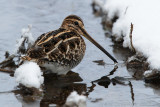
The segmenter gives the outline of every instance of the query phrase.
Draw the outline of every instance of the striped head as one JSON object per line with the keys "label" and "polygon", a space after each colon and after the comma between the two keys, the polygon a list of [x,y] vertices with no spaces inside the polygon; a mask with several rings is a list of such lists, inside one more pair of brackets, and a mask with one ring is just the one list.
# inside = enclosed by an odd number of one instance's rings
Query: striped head
{"label": "striped head", "polygon": [[84,25],[82,19],[79,17],[75,15],[69,15],[69,16],[65,18],[61,26],[61,28],[65,28],[64,29],[73,31],[80,35],[83,35],[81,28],[85,29],[84,28]]}
{"label": "striped head", "polygon": [[85,37],[86,38],[96,46],[102,51],[110,58],[116,63],[117,63],[116,59],[113,57],[100,45],[88,34],[84,27],[84,24],[81,18],[75,15],[70,15],[66,17],[63,22],[61,26],[61,28],[72,31],[76,33]]}

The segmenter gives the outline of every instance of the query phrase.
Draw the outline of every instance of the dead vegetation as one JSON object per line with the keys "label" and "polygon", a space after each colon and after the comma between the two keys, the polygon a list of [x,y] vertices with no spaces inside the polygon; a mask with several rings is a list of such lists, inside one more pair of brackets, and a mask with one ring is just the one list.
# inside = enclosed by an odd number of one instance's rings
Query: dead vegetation
{"label": "dead vegetation", "polygon": [[132,35],[133,31],[133,24],[131,22],[130,32],[130,36],[129,34],[130,39],[131,49],[133,52],[137,52],[136,51],[133,45]]}
{"label": "dead vegetation", "polygon": [[[1,63],[0,61],[0,72],[6,72],[4,73],[14,74],[14,70],[19,66],[21,62],[20,63],[21,59],[21,56],[26,54],[27,49],[32,45],[27,41],[29,41],[29,37],[23,36],[22,34],[21,39],[22,40],[20,44],[17,48],[16,52],[14,54],[10,55],[8,51],[6,51],[5,56],[5,61],[4,59]],[[31,28],[30,27],[30,26],[28,26],[29,30],[28,30],[29,32]]]}

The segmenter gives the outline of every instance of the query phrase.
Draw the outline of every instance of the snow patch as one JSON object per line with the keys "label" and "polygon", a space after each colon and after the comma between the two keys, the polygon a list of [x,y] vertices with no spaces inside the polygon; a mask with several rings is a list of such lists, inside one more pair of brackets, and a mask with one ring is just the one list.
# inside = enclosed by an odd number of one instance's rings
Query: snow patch
{"label": "snow patch", "polygon": [[130,62],[134,60],[138,60],[135,55],[130,57],[129,57],[127,61],[128,62]]}
{"label": "snow patch", "polygon": [[119,17],[115,23],[113,25],[112,32],[113,34],[117,39],[122,38],[124,39],[123,46],[131,48],[130,40],[129,36],[130,30],[130,26],[132,22],[133,24],[133,30],[132,37],[133,45],[137,52],[143,53],[143,54],[147,59],[147,60],[150,65],[151,69],[160,69],[160,44],[159,46],[160,38],[160,32],[159,28],[160,22],[160,15],[159,13],[160,9],[160,5],[159,7],[160,1],[158,0],[154,0],[154,2],[151,0],[106,0],[106,2],[104,6],[103,7],[107,14],[107,20],[111,21],[115,16],[118,16]]}
{"label": "snow patch", "polygon": [[23,64],[16,69],[14,76],[16,78],[16,82],[17,82],[24,85],[25,86],[31,88],[31,87],[40,88],[41,84],[43,84],[44,80],[44,76],[43,78],[41,70],[39,66],[40,65],[36,65],[38,64],[34,62],[24,62],[24,64]]}
{"label": "snow patch", "polygon": [[75,91],[71,93],[68,97],[66,101],[66,104],[64,105],[71,107],[75,107],[73,106],[80,107],[86,107],[86,96],[80,95],[76,93],[78,92]]}
{"label": "snow patch", "polygon": [[29,23],[28,28],[23,28],[21,32],[22,36],[23,37],[29,38],[28,39],[28,43],[34,44],[32,43],[34,43],[34,39],[31,32],[32,25],[30,24]]}
{"label": "snow patch", "polygon": [[145,76],[143,77],[149,77],[153,75],[158,73],[158,71],[154,70],[149,70],[145,71],[143,75]]}
{"label": "snow patch", "polygon": [[143,75],[145,76],[143,77],[148,77],[152,74],[152,70],[149,70],[145,71]]}

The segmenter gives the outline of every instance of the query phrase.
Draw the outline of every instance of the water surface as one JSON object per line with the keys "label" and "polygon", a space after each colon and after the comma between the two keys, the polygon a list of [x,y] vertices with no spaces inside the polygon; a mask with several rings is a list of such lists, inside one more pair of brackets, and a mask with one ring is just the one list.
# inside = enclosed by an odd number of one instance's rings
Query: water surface
{"label": "water surface", "polygon": [[[101,18],[95,17],[92,13],[91,0],[34,0],[11,0],[13,1],[5,0],[0,0],[0,15],[1,13],[0,21],[0,44],[0,60],[3,60],[5,51],[13,53],[15,48],[16,40],[20,38],[21,34],[21,29],[25,27],[29,24],[33,25],[32,31],[35,38],[36,38],[41,34],[59,28],[62,22],[65,17],[71,14],[75,14],[79,16],[83,19],[86,29],[91,36],[114,56],[118,59],[119,65],[115,72],[111,73],[113,75],[107,76],[114,68],[113,62],[103,53],[87,40],[85,40],[87,47],[86,53],[84,58],[80,64],[75,68],[72,71],[71,75],[64,78],[59,78],[58,80],[50,75],[45,81],[46,92],[44,96],[34,101],[30,101],[29,98],[24,98],[20,95],[10,91],[15,89],[18,84],[16,83],[14,78],[4,73],[0,73],[0,104],[4,107],[35,107],[40,106],[45,107],[52,104],[52,105],[56,104],[60,105],[64,103],[69,93],[75,90],[79,93],[86,92],[88,97],[87,102],[87,106],[92,107],[102,106],[103,107],[146,107],[146,106],[157,107],[159,106],[160,98],[159,88],[154,86],[147,85],[141,80],[136,80],[132,77],[132,73],[127,71],[124,61],[131,54],[127,54],[128,50],[122,49],[117,48],[112,46],[113,44],[110,39],[106,37],[102,28],[101,22]],[[95,60],[100,60],[107,64],[101,64],[99,65],[92,61],[97,61]],[[120,82],[112,82],[118,75]],[[127,84],[131,82],[131,85],[127,85]]]}

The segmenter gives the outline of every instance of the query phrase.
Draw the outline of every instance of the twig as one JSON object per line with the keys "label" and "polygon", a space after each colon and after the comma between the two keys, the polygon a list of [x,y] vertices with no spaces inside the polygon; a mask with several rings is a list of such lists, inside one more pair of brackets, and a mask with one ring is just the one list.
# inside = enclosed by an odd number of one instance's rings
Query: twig
{"label": "twig", "polygon": [[97,11],[97,9],[95,7],[95,3],[94,2],[91,4],[92,6],[93,13],[96,13]]}
{"label": "twig", "polygon": [[124,14],[126,14],[128,9],[128,5],[125,10]]}
{"label": "twig", "polygon": [[132,22],[131,25],[130,32],[130,36],[128,37],[130,37],[131,49],[133,52],[137,52],[136,51],[133,45],[132,38],[133,26]]}
{"label": "twig", "polygon": [[86,92],[86,94],[88,97],[90,93],[93,92],[96,85],[95,86],[94,82],[91,82],[92,85],[90,87],[86,87],[90,89]]}
{"label": "twig", "polygon": [[130,86],[131,92],[130,90],[131,94],[132,103],[134,106],[134,98],[135,100],[134,95],[133,86],[131,82],[130,83],[130,80],[128,85]]}
{"label": "twig", "polygon": [[117,64],[116,66],[115,64],[114,68],[107,76],[113,75],[116,71],[118,68]]}
{"label": "twig", "polygon": [[27,38],[25,36],[21,44],[18,49],[17,53],[20,54],[20,53],[25,54],[26,52],[25,43],[27,40]]}
{"label": "twig", "polygon": [[10,55],[8,51],[6,51],[5,54],[5,58],[8,58]]}
{"label": "twig", "polygon": [[13,60],[14,57],[16,57],[13,53],[12,55],[5,59],[4,61],[0,62],[0,65],[6,64],[7,63],[12,60]]}
{"label": "twig", "polygon": [[0,72],[11,73],[9,74],[14,73],[14,71],[5,69],[0,68]]}
{"label": "twig", "polygon": [[[26,54],[27,49],[32,45],[30,41],[29,42],[29,37],[32,35],[27,33],[31,33],[30,32],[32,26],[30,25],[29,24],[28,29],[25,29],[23,30],[21,38],[18,43],[19,44],[17,48],[16,53],[15,53],[11,55],[9,55],[9,52],[6,52],[5,57],[7,58],[1,62],[0,63],[0,72],[11,73],[9,74],[14,74],[14,71],[8,69],[4,69],[7,67],[10,66],[12,65],[9,65],[14,63],[15,67],[14,65],[15,69],[18,65],[15,64],[15,62],[17,62],[15,61],[20,62],[20,58],[22,54]],[[16,61],[13,59],[16,57],[18,57],[18,61],[17,58]],[[26,48],[26,44],[28,44],[28,48]]]}

